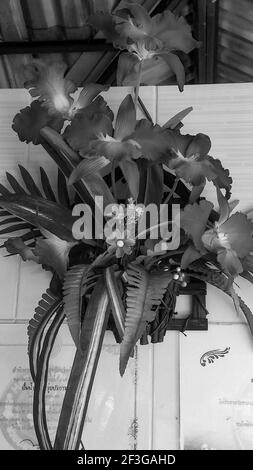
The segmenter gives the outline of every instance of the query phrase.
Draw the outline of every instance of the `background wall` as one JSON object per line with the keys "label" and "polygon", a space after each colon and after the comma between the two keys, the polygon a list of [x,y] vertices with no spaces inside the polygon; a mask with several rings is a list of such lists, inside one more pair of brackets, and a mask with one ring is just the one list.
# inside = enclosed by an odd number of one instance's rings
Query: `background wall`
{"label": "background wall", "polygon": [[[118,348],[109,332],[106,338],[85,426],[83,441],[86,449],[198,449],[205,448],[238,449],[253,449],[253,378],[252,367],[253,343],[243,317],[237,317],[230,300],[212,288],[208,288],[207,307],[210,313],[208,332],[190,332],[185,335],[169,331],[163,344],[138,347],[123,379],[118,374]],[[225,167],[229,167],[234,180],[233,199],[241,199],[239,209],[253,209],[252,199],[253,97],[253,84],[223,84],[219,85],[198,85],[186,86],[185,93],[179,94],[177,87],[142,87],[141,96],[154,120],[161,125],[180,110],[193,105],[194,110],[185,120],[184,134],[203,132],[209,134],[213,143],[211,155],[222,160]],[[0,250],[0,449],[37,447],[32,425],[32,386],[29,374],[26,350],[26,332],[27,324],[42,294],[48,287],[49,277],[40,267],[30,262],[23,263],[17,257],[5,258],[5,252]],[[20,143],[11,128],[12,119],[19,109],[29,105],[30,97],[26,90],[0,90],[0,181],[5,181],[6,170],[18,176],[17,163],[24,165],[36,178],[39,166],[43,166],[51,178],[55,179],[55,167],[42,148]],[[74,350],[65,325],[53,350],[52,372],[49,378],[48,401],[48,414],[50,418],[50,431],[54,433],[58,413]],[[128,88],[113,88],[106,95],[111,108],[115,111]],[[241,295],[253,309],[252,286],[240,281]],[[213,189],[208,185],[206,193],[215,202]],[[218,350],[215,356],[207,352]],[[186,308],[180,300],[182,310]]]}

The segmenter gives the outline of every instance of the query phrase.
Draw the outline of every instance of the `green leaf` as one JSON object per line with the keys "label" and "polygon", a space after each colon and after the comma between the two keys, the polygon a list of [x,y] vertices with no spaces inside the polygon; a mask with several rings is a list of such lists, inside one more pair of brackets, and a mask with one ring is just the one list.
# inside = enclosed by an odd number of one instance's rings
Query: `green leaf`
{"label": "green leaf", "polygon": [[43,197],[41,192],[37,186],[29,172],[21,165],[19,165],[20,172],[24,182],[29,192],[29,194],[42,198]]}
{"label": "green leaf", "polygon": [[146,327],[147,322],[152,322],[154,319],[156,314],[156,310],[160,305],[167,288],[172,279],[171,273],[160,272],[148,273],[142,266],[131,264],[127,270],[127,310],[125,322],[125,331],[123,340],[120,349],[120,374],[123,375],[129,358],[135,345],[142,335]]}
{"label": "green leaf", "polygon": [[253,337],[253,314],[251,310],[250,309],[241,298],[239,295],[238,297],[240,305],[240,307],[246,318],[252,335]]}
{"label": "green leaf", "polygon": [[93,291],[87,308],[85,313],[81,331],[80,344],[81,347],[77,350],[74,360],[65,395],[62,408],[55,440],[54,450],[61,449],[78,450],[82,434],[84,421],[85,419],[97,366],[108,321],[110,311],[108,294],[103,277],[97,283]]}
{"label": "green leaf", "polygon": [[210,214],[213,208],[213,204],[210,202],[205,200],[201,200],[199,204],[195,203],[191,205],[187,205],[181,213],[181,217],[180,221],[181,227],[192,239],[197,250],[203,251],[203,243],[201,238],[206,228],[206,225]]}
{"label": "green leaf", "polygon": [[47,199],[52,201],[55,202],[56,202],[56,198],[53,190],[48,177],[45,171],[41,166],[40,169],[40,174],[42,187],[45,195]]}
{"label": "green leaf", "polygon": [[189,107],[178,113],[167,121],[163,126],[163,128],[165,128],[173,130],[177,128],[177,127],[188,114],[193,111],[193,107]]}
{"label": "green leaf", "polygon": [[43,107],[39,101],[33,101],[31,105],[21,110],[14,118],[12,128],[18,135],[21,142],[32,143],[36,145],[40,144],[41,142],[40,130],[46,126],[48,126],[56,130],[56,131],[60,131],[63,127],[64,119],[60,118],[53,118],[49,114],[47,109]]}
{"label": "green leaf", "polygon": [[67,185],[65,176],[64,175],[60,169],[58,169],[58,179],[57,183],[58,189],[58,195],[59,203],[63,206],[68,208],[70,207],[70,203]]}
{"label": "green leaf", "polygon": [[63,207],[56,203],[37,197],[26,195],[21,195],[11,195],[7,198],[0,198],[0,206],[12,214],[24,220],[30,224],[39,228],[44,228],[61,239],[73,242],[72,227],[76,219],[72,215],[71,211]]}
{"label": "green leaf", "polygon": [[23,188],[19,183],[14,176],[7,172],[6,173],[6,177],[13,190],[14,190],[17,195],[17,193],[22,194],[26,194],[25,190]]}
{"label": "green leaf", "polygon": [[69,180],[69,184],[73,184],[80,180],[85,184],[93,198],[97,195],[103,196],[103,201],[105,206],[111,204],[115,202],[114,198],[108,186],[102,177],[100,171],[105,169],[106,167],[110,165],[109,161],[104,157],[96,157],[93,159],[83,159],[75,168],[71,174]]}
{"label": "green leaf", "polygon": [[114,320],[120,340],[122,340],[124,335],[124,323],[126,314],[124,306],[122,299],[114,270],[112,267],[107,267],[105,270],[105,278],[107,289],[109,295],[112,312]]}

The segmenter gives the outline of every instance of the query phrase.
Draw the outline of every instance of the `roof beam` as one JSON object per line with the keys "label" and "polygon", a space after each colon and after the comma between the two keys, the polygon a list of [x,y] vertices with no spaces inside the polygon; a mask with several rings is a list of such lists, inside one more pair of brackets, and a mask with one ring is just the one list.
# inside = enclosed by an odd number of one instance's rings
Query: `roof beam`
{"label": "roof beam", "polygon": [[115,51],[113,45],[105,42],[105,40],[101,40],[97,39],[92,41],[88,40],[69,40],[59,41],[55,40],[51,41],[20,41],[0,42],[0,55],[23,54],[40,54],[75,52],[80,52]]}

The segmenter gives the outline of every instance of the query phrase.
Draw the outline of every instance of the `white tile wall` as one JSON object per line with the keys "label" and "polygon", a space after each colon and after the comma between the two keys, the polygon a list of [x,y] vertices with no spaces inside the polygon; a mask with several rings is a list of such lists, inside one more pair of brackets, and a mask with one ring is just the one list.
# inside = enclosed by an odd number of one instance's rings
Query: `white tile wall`
{"label": "white tile wall", "polygon": [[[253,348],[243,318],[237,318],[230,300],[212,288],[208,289],[207,306],[210,312],[209,323],[209,332],[188,333],[186,337],[176,332],[168,332],[164,343],[139,347],[135,358],[131,360],[127,375],[122,380],[118,373],[118,348],[111,335],[107,334],[85,427],[84,437],[86,448],[104,448],[171,449],[207,445],[217,448],[219,437],[215,429],[221,423],[226,434],[222,442],[230,448],[252,448],[250,438],[245,432],[250,426],[236,426],[236,438],[229,426],[225,426],[226,414],[218,415],[223,406],[217,404],[217,396],[233,396],[233,384],[248,387],[242,376],[247,374]],[[141,96],[154,120],[162,124],[177,112],[193,104],[194,110],[185,120],[184,132],[203,132],[211,135],[213,146],[212,156],[221,158],[225,166],[230,166],[234,178],[235,198],[240,198],[242,208],[251,206],[251,181],[253,165],[251,160],[253,112],[253,84],[235,84],[231,85],[215,85],[187,86],[181,95],[175,87],[141,87]],[[38,266],[13,258],[4,258],[4,252],[0,251],[0,368],[1,372],[0,389],[0,448],[19,448],[30,443],[19,443],[32,433],[31,429],[11,435],[5,420],[10,412],[8,399],[27,400],[31,408],[31,392],[20,391],[20,396],[13,394],[13,383],[20,390],[21,379],[17,382],[17,367],[27,368],[26,343],[26,325],[43,291],[48,287],[49,279],[48,273],[42,272]],[[41,147],[29,146],[20,143],[11,128],[11,121],[16,112],[30,102],[28,92],[21,90],[0,90],[0,180],[6,170],[16,174],[16,165],[19,161],[36,175],[36,167],[42,165],[51,174],[55,173],[55,167]],[[73,353],[67,330],[64,326],[55,349],[52,363],[54,367],[69,367]],[[231,353],[205,369],[199,365],[199,359],[206,350],[231,346]],[[114,111],[129,88],[113,88],[107,94],[109,103]],[[252,288],[240,280],[241,294],[253,308]],[[245,417],[246,405],[236,422],[251,420],[250,415]],[[208,189],[207,194],[213,196],[213,192]]]}

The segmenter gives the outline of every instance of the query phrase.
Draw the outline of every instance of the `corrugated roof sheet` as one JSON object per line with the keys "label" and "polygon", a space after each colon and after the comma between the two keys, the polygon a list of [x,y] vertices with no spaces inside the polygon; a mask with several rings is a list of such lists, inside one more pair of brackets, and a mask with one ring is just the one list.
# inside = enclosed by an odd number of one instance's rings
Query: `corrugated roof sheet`
{"label": "corrugated roof sheet", "polygon": [[253,4],[252,0],[220,0],[219,5],[218,40],[218,44],[216,82],[248,82],[253,81]]}
{"label": "corrugated roof sheet", "polygon": [[[103,9],[110,10],[120,4],[121,0],[0,0],[0,36],[2,41],[35,41],[91,39],[102,36],[87,25],[87,17],[94,11]],[[111,84],[115,84],[115,73],[117,62],[117,52],[112,51],[102,52],[97,52],[50,54],[51,60],[64,60],[69,70],[69,77],[75,81],[79,86],[86,81],[101,81]],[[21,65],[31,60],[31,55],[1,55],[0,60],[0,87],[22,87],[23,83],[19,73]],[[160,3],[165,7],[170,9],[176,14],[185,16],[192,26],[195,22],[196,4],[194,0],[139,0],[135,0],[144,5],[147,9],[152,10]],[[183,57],[187,72],[187,82],[196,81],[196,69],[197,55],[195,51],[190,57]]]}

